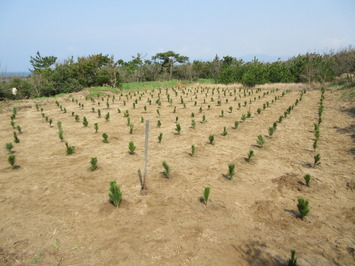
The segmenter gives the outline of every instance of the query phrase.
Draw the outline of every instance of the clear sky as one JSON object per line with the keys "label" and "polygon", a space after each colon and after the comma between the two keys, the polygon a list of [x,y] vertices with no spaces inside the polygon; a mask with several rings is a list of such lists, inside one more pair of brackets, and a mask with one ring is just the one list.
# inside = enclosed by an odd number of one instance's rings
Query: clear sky
{"label": "clear sky", "polygon": [[190,58],[190,60],[212,60],[217,53],[220,57],[227,55],[240,58],[250,55],[264,55],[284,59],[304,53],[311,52],[325,53],[331,49],[336,50],[355,45],[355,0],[115,0],[0,0],[0,72],[28,71],[31,66],[28,60],[39,51],[44,56],[57,56],[59,61],[71,57],[86,56],[99,53],[114,55],[116,60],[120,59],[129,60],[138,53],[146,55],[145,59],[149,59],[157,53],[172,50]]}

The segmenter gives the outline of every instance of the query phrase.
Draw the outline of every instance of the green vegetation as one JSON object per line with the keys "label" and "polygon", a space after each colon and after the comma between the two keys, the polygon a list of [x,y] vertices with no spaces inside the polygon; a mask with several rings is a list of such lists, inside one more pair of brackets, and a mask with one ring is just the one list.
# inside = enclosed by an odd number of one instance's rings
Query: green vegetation
{"label": "green vegetation", "polygon": [[227,126],[225,126],[222,133],[221,134],[222,136],[226,136],[228,133],[226,127]]}
{"label": "green vegetation", "polygon": [[109,121],[110,117],[110,113],[108,112],[105,117],[105,120],[108,121]]}
{"label": "green vegetation", "polygon": [[210,187],[205,187],[203,195],[203,199],[205,204],[207,205],[208,199],[209,199],[210,191]]}
{"label": "green vegetation", "polygon": [[196,149],[195,145],[191,145],[191,155],[192,157],[195,153]]}
{"label": "green vegetation", "polygon": [[87,127],[89,123],[88,122],[87,118],[84,116],[83,119],[83,123],[84,127]]}
{"label": "green vegetation", "polygon": [[69,146],[68,142],[65,143],[66,147],[66,155],[70,155],[74,153],[75,147],[73,146]]}
{"label": "green vegetation", "polygon": [[8,161],[12,167],[12,169],[16,169],[20,167],[19,166],[15,164],[16,160],[16,156],[14,155],[9,155],[8,160]]}
{"label": "green vegetation", "polygon": [[229,164],[228,167],[228,177],[231,181],[234,177],[235,173],[235,165],[233,164]]}
{"label": "green vegetation", "polygon": [[12,153],[12,151],[13,147],[14,147],[12,143],[10,142],[11,143],[6,143],[5,148],[9,151],[7,152]]}
{"label": "green vegetation", "polygon": [[20,143],[20,141],[17,136],[16,132],[13,132],[14,140],[15,143]]}
{"label": "green vegetation", "polygon": [[170,168],[168,164],[164,161],[162,163],[163,169],[164,167],[163,175],[168,178],[170,178],[171,169]]}
{"label": "green vegetation", "polygon": [[306,181],[306,186],[309,187],[310,185],[311,175],[310,174],[306,174],[304,177],[305,183]]}
{"label": "green vegetation", "polygon": [[298,198],[298,205],[297,205],[301,220],[302,219],[303,221],[303,219],[309,212],[308,201],[307,201],[302,198]]}
{"label": "green vegetation", "polygon": [[246,160],[248,161],[246,162],[250,162],[252,158],[254,155],[254,151],[252,150],[250,150],[248,154],[248,156]]}
{"label": "green vegetation", "polygon": [[292,249],[291,252],[291,257],[288,261],[287,266],[295,266],[299,265],[297,263],[297,258],[295,256],[296,251]]}
{"label": "green vegetation", "polygon": [[180,124],[176,124],[176,126],[175,130],[176,130],[178,135],[180,135],[181,129],[181,125]]}
{"label": "green vegetation", "polygon": [[160,133],[158,137],[158,143],[161,143],[163,135],[163,133]]}
{"label": "green vegetation", "polygon": [[265,143],[266,142],[262,135],[258,135],[257,139],[257,143],[261,149],[261,146],[262,148]]}
{"label": "green vegetation", "polygon": [[136,146],[135,146],[133,141],[130,141],[128,146],[129,150],[130,155],[131,154],[134,154],[136,149]]}
{"label": "green vegetation", "polygon": [[99,128],[98,125],[98,123],[94,123],[95,134],[96,133],[97,133]]}
{"label": "green vegetation", "polygon": [[58,137],[59,137],[62,142],[64,138],[63,134],[63,131],[61,127],[58,132]]}
{"label": "green vegetation", "polygon": [[209,144],[213,145],[214,143],[214,135],[209,135],[209,139],[208,137],[209,141]]}
{"label": "green vegetation", "polygon": [[321,158],[320,159],[320,154],[316,154],[314,157],[314,163],[313,167],[314,167],[321,164],[320,160]]}
{"label": "green vegetation", "polygon": [[91,166],[90,167],[90,171],[93,171],[97,169],[97,157],[92,157],[90,161]]}
{"label": "green vegetation", "polygon": [[108,143],[108,135],[105,133],[102,134],[103,139],[103,143]]}
{"label": "green vegetation", "polygon": [[233,129],[237,129],[239,125],[239,121],[234,121],[234,125]]}
{"label": "green vegetation", "polygon": [[110,187],[109,200],[114,206],[119,207],[120,203],[121,205],[122,197],[122,191],[121,193],[120,188],[117,184],[116,181],[111,181],[110,183]]}

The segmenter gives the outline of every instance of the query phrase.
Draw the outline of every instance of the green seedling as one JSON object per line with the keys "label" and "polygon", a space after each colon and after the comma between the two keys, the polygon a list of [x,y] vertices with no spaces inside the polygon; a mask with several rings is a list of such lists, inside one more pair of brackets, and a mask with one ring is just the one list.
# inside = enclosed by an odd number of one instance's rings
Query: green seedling
{"label": "green seedling", "polygon": [[109,121],[110,117],[110,113],[108,112],[105,117],[105,120],[108,121]]}
{"label": "green seedling", "polygon": [[222,136],[226,136],[228,133],[226,127],[224,127],[224,129],[222,133],[221,134]]}
{"label": "green seedling", "polygon": [[239,121],[234,121],[234,125],[233,129],[237,129],[239,125]]}
{"label": "green seedling", "polygon": [[205,187],[203,195],[203,199],[206,206],[207,204],[210,193],[210,187]]}
{"label": "green seedling", "polygon": [[131,154],[134,154],[135,152],[136,146],[135,146],[133,141],[130,141],[128,146],[129,150],[130,155]]}
{"label": "green seedling", "polygon": [[253,156],[254,158],[254,151],[252,150],[250,150],[248,154],[248,156],[246,160],[248,161],[246,162],[250,162],[252,158]]}
{"label": "green seedling", "polygon": [[97,110],[98,116],[100,119],[101,117],[101,110],[99,109]]}
{"label": "green seedling", "polygon": [[262,148],[265,143],[266,142],[262,135],[259,135],[257,138],[257,143],[261,149],[261,146]]}
{"label": "green seedling", "polygon": [[231,181],[234,177],[235,173],[235,165],[233,164],[229,164],[228,167],[228,177]]}
{"label": "green seedling", "polygon": [[157,127],[161,127],[161,121],[159,119],[157,122]]}
{"label": "green seedling", "polygon": [[57,123],[58,130],[62,129],[62,123],[63,122],[59,121]]}
{"label": "green seedling", "polygon": [[17,126],[16,127],[16,128],[20,134],[22,133],[22,129],[20,125],[19,125]]}
{"label": "green seedling", "polygon": [[103,143],[108,143],[108,135],[105,133],[102,134],[103,139]]}
{"label": "green seedling", "polygon": [[252,115],[251,111],[249,110],[247,113],[247,118],[250,118]]}
{"label": "green seedling", "polygon": [[10,123],[13,129],[15,129],[15,123],[16,122],[12,121]]}
{"label": "green seedling", "polygon": [[99,128],[98,125],[98,123],[94,123],[95,134],[96,133],[97,133]]}
{"label": "green seedling", "polygon": [[298,198],[298,205],[297,205],[301,220],[302,219],[303,221],[303,219],[309,212],[309,206],[308,208],[309,202],[305,200],[302,198]]}
{"label": "green seedling", "polygon": [[310,174],[306,174],[304,177],[305,183],[306,181],[306,186],[309,187],[310,185],[311,175]]}
{"label": "green seedling", "polygon": [[97,168],[97,157],[92,157],[90,161],[91,166],[90,167],[90,171],[95,171]]}
{"label": "green seedling", "polygon": [[206,123],[207,122],[206,117],[204,114],[202,118],[202,123]]}
{"label": "green seedling", "polygon": [[163,133],[160,133],[158,137],[158,143],[161,143],[163,135]]}
{"label": "green seedling", "polygon": [[10,142],[11,143],[6,143],[6,145],[5,146],[9,153],[12,153],[13,146],[14,147],[12,143]]}
{"label": "green seedling", "polygon": [[156,111],[158,115],[159,117],[160,115],[160,110],[158,109],[156,109]]}
{"label": "green seedling", "polygon": [[214,135],[209,135],[209,139],[208,137],[209,141],[209,144],[213,145],[214,143]]}
{"label": "green seedling", "polygon": [[224,117],[224,110],[221,110],[221,114],[220,117]]}
{"label": "green seedling", "polygon": [[63,131],[61,127],[58,132],[58,135],[61,141],[63,141],[64,137],[63,135]]}
{"label": "green seedling", "polygon": [[231,105],[229,108],[229,112],[232,113],[233,109],[233,107]]}
{"label": "green seedling", "polygon": [[181,125],[180,124],[176,124],[176,126],[175,130],[176,130],[178,135],[180,135],[181,129]]}
{"label": "green seedling", "polygon": [[75,147],[73,146],[69,146],[67,142],[65,143],[66,147],[66,155],[70,155],[74,153]]}
{"label": "green seedling", "polygon": [[195,129],[196,125],[196,124],[195,120],[192,120],[191,123],[191,128]]}
{"label": "green seedling", "polygon": [[129,127],[130,127],[129,132],[131,134],[133,134],[134,125],[132,124],[130,124]]}
{"label": "green seedling", "polygon": [[246,115],[244,114],[242,114],[241,119],[243,121],[247,120],[246,119]]}
{"label": "green seedling", "polygon": [[14,155],[9,155],[8,160],[8,161],[12,167],[12,169],[16,169],[20,167],[19,166],[15,164],[16,160],[16,156]]}
{"label": "green seedling", "polygon": [[84,127],[87,127],[89,123],[88,122],[87,118],[85,117],[83,117],[83,123]]}
{"label": "green seedling", "polygon": [[110,183],[110,187],[109,200],[114,206],[119,207],[120,204],[122,200],[122,191],[121,193],[120,188],[116,183],[116,181],[111,181]]}
{"label": "green seedling", "polygon": [[268,132],[270,137],[272,137],[273,134],[275,130],[274,131],[274,127],[269,127],[269,128]]}
{"label": "green seedling", "polygon": [[320,154],[316,154],[314,157],[314,163],[313,167],[317,166],[315,165],[320,165],[321,164],[320,159],[321,159]]}
{"label": "green seedling", "polygon": [[75,115],[75,121],[78,122],[80,121],[79,115]]}
{"label": "green seedling", "polygon": [[164,167],[163,175],[168,178],[170,178],[171,169],[170,168],[168,164],[164,161],[162,163],[163,169]]}
{"label": "green seedling", "polygon": [[261,108],[258,108],[257,111],[258,114],[262,113],[261,112]]}
{"label": "green seedling", "polygon": [[191,145],[191,155],[192,157],[195,153],[196,149],[195,145]]}
{"label": "green seedling", "polygon": [[292,249],[291,252],[291,257],[288,261],[287,266],[295,266],[299,265],[297,263],[297,258],[295,256],[296,251]]}
{"label": "green seedling", "polygon": [[15,143],[20,143],[20,141],[18,137],[17,136],[16,132],[13,132],[14,140]]}

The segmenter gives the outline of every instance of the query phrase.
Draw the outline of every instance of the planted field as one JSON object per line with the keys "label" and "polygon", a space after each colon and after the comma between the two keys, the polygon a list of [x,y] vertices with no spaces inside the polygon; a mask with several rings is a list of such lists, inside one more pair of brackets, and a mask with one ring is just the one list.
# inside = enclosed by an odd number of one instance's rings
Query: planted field
{"label": "planted field", "polygon": [[[290,257],[291,249],[295,249],[298,263],[305,265],[354,264],[354,191],[355,187],[353,165],[353,118],[347,113],[352,104],[339,101],[339,92],[334,89],[324,91],[275,88],[269,89],[248,89],[215,85],[216,87],[166,88],[143,91],[90,93],[86,91],[56,98],[18,103],[5,107],[0,115],[0,137],[3,147],[0,156],[0,263],[6,265],[37,263],[41,265],[140,265],[182,264],[195,265],[284,265]],[[142,194],[137,170],[144,167],[145,120],[149,120],[149,141],[147,177],[147,194]],[[122,195],[117,192],[116,183]]]}

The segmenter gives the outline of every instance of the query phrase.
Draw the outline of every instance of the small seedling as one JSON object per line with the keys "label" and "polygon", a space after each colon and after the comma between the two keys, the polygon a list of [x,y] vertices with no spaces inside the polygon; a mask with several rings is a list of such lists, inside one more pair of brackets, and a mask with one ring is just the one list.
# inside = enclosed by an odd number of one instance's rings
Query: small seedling
{"label": "small seedling", "polygon": [[205,187],[203,195],[203,199],[206,206],[207,204],[210,192],[210,187]]}
{"label": "small seedling", "polygon": [[298,198],[298,205],[297,205],[301,220],[302,219],[303,221],[303,219],[309,212],[308,201],[307,201],[302,198]]}
{"label": "small seedling", "polygon": [[273,134],[275,130],[274,131],[274,127],[269,127],[269,135],[271,138]]}
{"label": "small seedling", "polygon": [[176,124],[179,119],[179,117],[176,117],[176,118],[175,122]]}
{"label": "small seedling", "polygon": [[117,207],[119,206],[122,200],[122,191],[121,193],[120,188],[116,183],[116,181],[111,181],[110,184],[110,188],[109,199],[112,204]]}
{"label": "small seedling", "polygon": [[263,146],[265,143],[266,142],[262,135],[259,135],[257,138],[257,145],[258,143],[259,147],[263,147]]}
{"label": "small seedling", "polygon": [[195,153],[196,149],[195,145],[191,145],[191,155],[192,157]]}
{"label": "small seedling", "polygon": [[80,118],[79,119],[79,115],[75,115],[75,121],[78,122],[79,122]]}
{"label": "small seedling", "polygon": [[75,147],[73,146],[69,146],[67,142],[65,143],[66,147],[66,155],[70,155],[74,153]]}
{"label": "small seedling", "polygon": [[296,251],[292,249],[291,252],[291,257],[288,261],[287,266],[295,266],[299,265],[297,263],[297,258],[295,256]]}
{"label": "small seedling", "polygon": [[231,105],[229,108],[229,112],[232,113],[233,109],[233,107]]}
{"label": "small seedling", "polygon": [[62,123],[63,122],[59,121],[57,122],[57,126],[59,130],[62,129]]}
{"label": "small seedling", "polygon": [[321,157],[320,159],[320,154],[316,154],[314,157],[314,163],[313,167],[317,166],[315,165],[319,165],[322,163],[320,161]]}
{"label": "small seedling", "polygon": [[143,122],[144,124],[144,117],[142,115],[140,120],[142,124]]}
{"label": "small seedling", "polygon": [[228,133],[226,127],[224,127],[224,129],[222,133],[221,132],[222,136],[226,136]]}
{"label": "small seedling", "polygon": [[10,123],[13,129],[15,129],[15,123],[16,122],[12,121]]}
{"label": "small seedling", "polygon": [[22,129],[20,125],[19,125],[17,126],[16,127],[16,128],[20,134],[22,133]]}
{"label": "small seedling", "polygon": [[158,143],[161,143],[163,135],[163,133],[160,133],[158,137]]}
{"label": "small seedling", "polygon": [[157,122],[157,127],[161,127],[161,121],[159,119]]}
{"label": "small seedling", "polygon": [[14,147],[12,143],[10,142],[11,143],[6,143],[6,145],[5,146],[9,153],[12,153],[13,146]]}
{"label": "small seedling", "polygon": [[221,110],[221,114],[220,117],[224,117],[224,110]]}
{"label": "small seedling", "polygon": [[258,114],[262,113],[261,112],[261,108],[258,108],[257,111]]}
{"label": "small seedling", "polygon": [[316,150],[318,146],[318,140],[316,139],[313,144],[314,151],[315,150]]}
{"label": "small seedling", "polygon": [[166,176],[164,177],[170,178],[170,174],[171,170],[168,164],[164,161],[163,160],[162,165],[164,169],[163,174]]}
{"label": "small seedling", "polygon": [[99,129],[98,124],[99,123],[94,123],[95,134],[96,133],[98,132],[98,127]]}
{"label": "small seedling", "polygon": [[228,167],[228,176],[231,181],[233,179],[235,174],[235,170],[233,169],[235,169],[235,165],[233,164],[229,164]]}
{"label": "small seedling", "polygon": [[92,157],[90,161],[91,166],[90,167],[90,171],[93,171],[97,169],[97,157]]}
{"label": "small seedling", "polygon": [[204,114],[202,118],[202,123],[206,123],[207,122],[206,117]]}
{"label": "small seedling", "polygon": [[252,150],[250,150],[248,154],[248,156],[246,160],[248,161],[246,162],[250,162],[252,158],[254,155],[254,151]]}
{"label": "small seedling", "polygon": [[175,130],[176,130],[178,135],[180,135],[181,129],[181,125],[180,124],[176,124],[176,126]]}
{"label": "small seedling", "polygon": [[100,119],[101,117],[101,110],[99,109],[97,110],[98,116]]}
{"label": "small seedling", "polygon": [[239,125],[239,121],[235,121],[234,124],[234,125],[233,129],[237,129]]}
{"label": "small seedling", "polygon": [[103,143],[108,143],[108,139],[107,141],[108,138],[108,135],[105,133],[102,134],[103,139]]}
{"label": "small seedling", "polygon": [[213,145],[214,143],[214,135],[209,135],[209,144]]}
{"label": "small seedling", "polygon": [[12,167],[12,169],[16,169],[20,167],[19,166],[15,164],[16,158],[16,156],[14,155],[9,155],[8,160],[8,161]]}
{"label": "small seedling", "polygon": [[278,122],[281,123],[283,119],[283,116],[280,116]]}
{"label": "small seedling", "polygon": [[310,174],[306,174],[304,177],[304,179],[306,182],[306,186],[309,187],[310,185],[311,175]]}
{"label": "small seedling", "polygon": [[88,125],[88,121],[86,117],[83,117],[83,123],[84,127],[87,127]]}
{"label": "small seedling", "polygon": [[247,120],[246,119],[246,115],[244,114],[242,114],[241,119],[243,121]]}
{"label": "small seedling", "polygon": [[131,121],[130,117],[127,117],[127,126],[130,126],[131,122]]}
{"label": "small seedling", "polygon": [[250,118],[252,114],[250,110],[247,112],[247,118]]}
{"label": "small seedling", "polygon": [[20,143],[20,141],[17,136],[16,132],[13,132],[14,140],[15,143]]}
{"label": "small seedling", "polygon": [[132,134],[133,134],[134,125],[132,124],[130,124],[130,126],[129,133]]}
{"label": "small seedling", "polygon": [[61,127],[58,132],[58,135],[61,141],[63,141],[64,137],[63,135],[63,131]]}
{"label": "small seedling", "polygon": [[160,116],[160,112],[159,109],[156,109],[156,111],[158,115],[159,116]]}
{"label": "small seedling", "polygon": [[105,117],[105,120],[108,121],[109,121],[110,115],[110,113],[108,112]]}
{"label": "small seedling", "polygon": [[136,147],[137,146],[135,146],[133,141],[130,141],[128,146],[129,150],[130,155],[131,154],[134,154]]}

